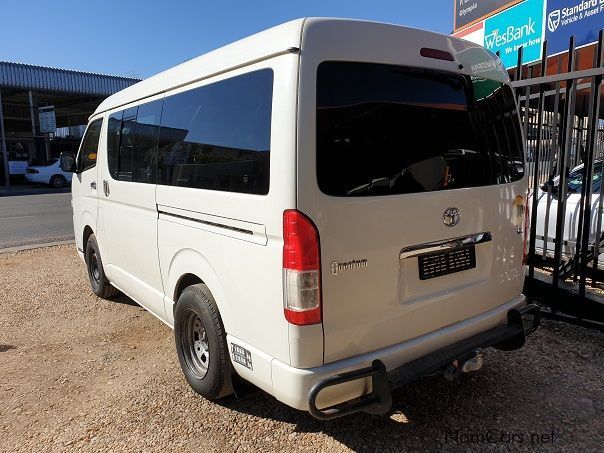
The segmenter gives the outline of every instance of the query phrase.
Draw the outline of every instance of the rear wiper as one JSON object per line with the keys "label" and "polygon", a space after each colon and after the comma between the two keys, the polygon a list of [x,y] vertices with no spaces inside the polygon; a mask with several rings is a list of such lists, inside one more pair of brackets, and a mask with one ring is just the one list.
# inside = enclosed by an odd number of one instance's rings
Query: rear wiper
{"label": "rear wiper", "polygon": [[345,195],[352,195],[363,192],[372,190],[375,187],[391,187],[391,181],[389,177],[382,177],[380,178],[375,178],[370,182],[354,188],[348,191]]}

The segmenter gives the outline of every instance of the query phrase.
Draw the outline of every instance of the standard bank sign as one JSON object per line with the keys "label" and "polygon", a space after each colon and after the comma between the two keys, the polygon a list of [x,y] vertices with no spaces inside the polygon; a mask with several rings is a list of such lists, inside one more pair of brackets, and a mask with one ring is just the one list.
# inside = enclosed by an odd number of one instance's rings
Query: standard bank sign
{"label": "standard bank sign", "polygon": [[541,59],[543,28],[543,20],[544,0],[525,0],[524,2],[487,19],[485,24],[484,47],[493,52],[499,51],[500,58],[507,69],[517,64],[518,49],[523,46],[523,64]]}
{"label": "standard bank sign", "polygon": [[549,0],[547,4],[547,15],[545,37],[548,41],[548,54],[553,55],[568,50],[569,44],[569,37],[575,34],[576,44],[577,47],[587,45],[597,41],[599,30],[604,27],[604,0]]}

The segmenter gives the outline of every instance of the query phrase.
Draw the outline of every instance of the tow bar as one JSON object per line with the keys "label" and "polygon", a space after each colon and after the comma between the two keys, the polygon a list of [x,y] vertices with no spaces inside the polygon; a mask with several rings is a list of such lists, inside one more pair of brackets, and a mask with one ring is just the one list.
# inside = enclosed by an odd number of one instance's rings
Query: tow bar
{"label": "tow bar", "polygon": [[[474,371],[482,367],[483,361],[483,348],[490,347],[506,351],[518,349],[524,345],[526,337],[538,328],[540,320],[540,312],[537,305],[530,304],[518,309],[513,309],[508,312],[508,322],[448,346],[388,371],[381,360],[373,360],[372,366],[343,373],[326,378],[313,386],[308,395],[309,412],[317,419],[328,420],[358,412],[364,412],[375,415],[387,413],[392,405],[391,391],[410,383],[422,377],[434,374],[442,371],[446,378],[447,367],[457,364],[455,373]],[[322,409],[317,408],[316,401],[318,394],[327,387],[365,378],[371,378],[372,392],[350,401]]]}
{"label": "tow bar", "polygon": [[443,377],[451,382],[463,373],[467,373],[481,369],[484,362],[484,349],[477,349],[469,355],[456,360],[452,363],[446,366],[443,371]]}

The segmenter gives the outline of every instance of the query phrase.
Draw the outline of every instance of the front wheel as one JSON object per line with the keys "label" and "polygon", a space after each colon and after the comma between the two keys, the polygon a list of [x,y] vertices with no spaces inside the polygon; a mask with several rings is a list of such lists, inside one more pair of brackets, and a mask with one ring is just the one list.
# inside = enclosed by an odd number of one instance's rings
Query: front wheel
{"label": "front wheel", "polygon": [[115,296],[120,293],[116,288],[111,285],[105,275],[97,242],[94,234],[91,234],[87,242],[85,256],[89,279],[94,294],[102,298],[107,299]]}
{"label": "front wheel", "polygon": [[213,297],[206,285],[198,284],[186,288],[178,299],[174,317],[174,328],[175,342],[179,360],[183,373],[190,386],[199,394],[210,400],[214,400],[232,393],[230,360],[228,354],[228,349],[224,327],[217,307]]}

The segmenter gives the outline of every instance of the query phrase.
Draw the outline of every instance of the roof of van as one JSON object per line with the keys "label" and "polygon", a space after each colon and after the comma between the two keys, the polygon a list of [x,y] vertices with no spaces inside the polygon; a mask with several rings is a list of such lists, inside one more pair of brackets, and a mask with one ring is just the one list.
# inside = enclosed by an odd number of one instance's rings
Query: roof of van
{"label": "roof of van", "polygon": [[[303,28],[318,23],[329,25],[330,22],[371,24],[383,27],[394,27],[424,35],[442,38],[446,36],[437,33],[394,24],[389,24],[351,19],[325,18],[299,18],[260,32],[214,50],[145,79],[105,99],[96,110],[93,115],[171,90],[178,87],[254,63],[272,57],[298,51],[301,46]],[[448,43],[455,43],[456,51],[466,49],[479,50],[482,57],[478,59],[491,65],[499,61],[493,54],[476,44],[446,35]],[[492,67],[500,72],[507,78],[506,71]],[[476,74],[473,69],[465,72]]]}

